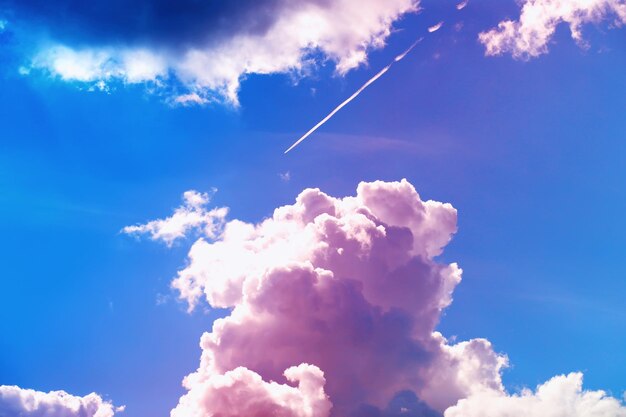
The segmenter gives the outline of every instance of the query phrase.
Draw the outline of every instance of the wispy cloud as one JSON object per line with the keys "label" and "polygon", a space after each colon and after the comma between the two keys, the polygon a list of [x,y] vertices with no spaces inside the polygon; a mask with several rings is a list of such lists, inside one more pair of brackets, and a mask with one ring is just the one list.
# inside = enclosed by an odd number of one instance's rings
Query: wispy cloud
{"label": "wispy cloud", "polygon": [[183,205],[179,207],[175,210],[173,215],[164,219],[153,220],[145,224],[127,226],[122,229],[122,232],[128,234],[148,234],[154,240],[162,240],[170,247],[175,240],[185,237],[187,233],[194,230],[201,231],[203,235],[213,238],[217,237],[220,231],[228,212],[228,208],[221,208],[207,209],[207,206],[210,201],[210,197],[208,193],[201,193],[191,189],[183,194]]}
{"label": "wispy cloud", "polygon": [[456,5],[456,9],[458,10],[462,10],[463,9],[469,4],[469,0],[464,0]]}
{"label": "wispy cloud", "polygon": [[291,175],[290,171],[286,171],[286,172],[278,174],[280,179],[284,182],[289,182],[291,179]]}

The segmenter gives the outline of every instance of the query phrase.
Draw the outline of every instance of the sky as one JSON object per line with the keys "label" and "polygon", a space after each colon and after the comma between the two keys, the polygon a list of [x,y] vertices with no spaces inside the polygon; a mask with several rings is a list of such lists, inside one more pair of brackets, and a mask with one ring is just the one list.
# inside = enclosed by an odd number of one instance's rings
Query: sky
{"label": "sky", "polygon": [[[624,306],[626,239],[626,155],[625,2],[621,0],[422,0],[201,2],[193,0],[74,1],[0,0],[0,277],[0,417],[155,417],[264,416],[309,417],[388,416],[501,417],[534,416],[621,417],[626,415],[626,310]],[[284,151],[391,62],[391,68],[289,153]],[[394,59],[421,39],[401,61]]]}

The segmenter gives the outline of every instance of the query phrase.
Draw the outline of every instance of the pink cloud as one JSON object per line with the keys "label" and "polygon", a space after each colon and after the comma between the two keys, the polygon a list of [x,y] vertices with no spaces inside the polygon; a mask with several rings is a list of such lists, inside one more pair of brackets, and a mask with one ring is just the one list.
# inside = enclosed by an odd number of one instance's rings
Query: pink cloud
{"label": "pink cloud", "polygon": [[284,376],[289,382],[298,383],[297,387],[271,382],[266,382],[257,374],[243,367],[237,368],[222,375],[216,374],[210,376],[200,382],[196,382],[192,390],[180,400],[178,407],[171,412],[171,417],[204,417],[209,416],[232,417],[248,416],[265,417],[323,417],[328,415],[331,405],[324,391],[325,376],[316,366],[302,364],[296,367],[291,367],[284,372]]}
{"label": "pink cloud", "polygon": [[[201,341],[202,357],[198,370],[187,377],[183,383],[189,391],[172,415],[177,416],[192,407],[212,416],[213,402],[206,400],[213,379],[228,375],[235,369],[253,377],[255,387],[274,381],[285,389],[292,388],[282,371],[301,364],[311,364],[323,371],[326,381],[324,389],[333,405],[330,415],[345,416],[367,403],[383,409],[400,391],[412,391],[432,408],[441,411],[474,392],[486,389],[502,391],[500,372],[507,359],[495,353],[488,341],[479,339],[452,345],[435,330],[442,310],[450,304],[452,292],[461,279],[461,271],[456,264],[445,264],[435,261],[456,230],[456,210],[449,204],[422,200],[411,184],[404,180],[390,183],[378,182],[360,184],[355,197],[333,198],[316,189],[303,190],[294,204],[276,209],[272,217],[257,224],[249,224],[235,220],[226,223],[222,237],[216,241],[198,240],[191,249],[188,264],[172,284],[193,309],[204,297],[211,306],[233,308],[230,315],[215,322],[212,331],[204,334]],[[274,398],[264,389],[250,388],[248,394],[264,403]],[[237,398],[239,394],[225,390],[220,395]]]}

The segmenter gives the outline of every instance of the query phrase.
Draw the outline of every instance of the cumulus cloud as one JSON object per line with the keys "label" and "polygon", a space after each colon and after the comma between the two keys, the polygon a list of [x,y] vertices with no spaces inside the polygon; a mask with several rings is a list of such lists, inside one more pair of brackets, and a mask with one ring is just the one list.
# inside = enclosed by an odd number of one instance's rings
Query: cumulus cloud
{"label": "cumulus cloud", "polygon": [[325,417],[329,415],[331,405],[324,391],[325,377],[318,367],[306,364],[302,364],[296,367],[291,367],[284,372],[284,376],[290,383],[298,383],[297,388],[289,385],[263,381],[259,375],[245,368],[240,367],[221,375],[212,375],[195,385],[193,389],[181,399],[177,408],[172,411],[171,417],[201,417],[212,416],[229,417],[252,416],[295,417]]}
{"label": "cumulus cloud", "polygon": [[192,310],[205,301],[212,307],[228,309],[228,315],[215,321],[211,330],[200,338],[202,352],[199,367],[182,381],[187,392],[172,411],[171,417],[237,416],[242,415],[304,417],[625,417],[622,403],[600,391],[583,391],[581,374],[556,377],[535,390],[509,395],[502,385],[501,373],[508,364],[507,357],[496,352],[488,340],[480,338],[454,343],[435,330],[442,312],[452,301],[452,293],[461,280],[461,269],[454,263],[447,264],[437,260],[456,231],[457,212],[450,204],[423,200],[409,182],[405,181],[360,183],[355,196],[335,198],[317,189],[306,189],[289,205],[277,208],[269,218],[254,224],[235,220],[227,221],[219,237],[209,234],[198,239],[190,249],[188,262],[171,284]]}
{"label": "cumulus cloud", "polygon": [[595,417],[626,417],[626,408],[617,399],[607,396],[604,391],[586,391],[582,389],[582,373],[572,373],[568,375],[557,376],[537,387],[536,391],[526,390],[514,395],[507,395],[497,391],[484,391],[462,400],[457,405],[446,410],[445,417]]}
{"label": "cumulus cloud", "polygon": [[62,391],[54,391],[47,393],[27,389],[23,389],[16,386],[0,386],[0,416],[12,417],[113,417],[118,411],[123,411],[124,407],[115,407],[109,402],[102,399],[99,395],[92,393],[83,397],[74,396]]}
{"label": "cumulus cloud", "polygon": [[499,23],[498,27],[480,34],[479,39],[485,46],[487,55],[498,55],[511,52],[512,57],[526,59],[539,56],[548,52],[548,44],[559,24],[565,23],[569,26],[573,40],[581,45],[585,45],[582,33],[582,26],[587,23],[597,23],[607,19],[617,26],[626,23],[626,0],[525,0],[521,11],[521,15],[518,21],[507,20]]}
{"label": "cumulus cloud", "polygon": [[[456,231],[456,210],[449,204],[422,200],[411,184],[404,181],[361,183],[354,197],[334,198],[316,189],[307,189],[298,196],[294,204],[278,208],[271,217],[255,225],[236,220],[227,222],[220,238],[205,237],[198,239],[191,248],[187,267],[181,270],[172,285],[192,309],[205,299],[213,307],[230,309],[230,315],[214,322],[212,330],[201,337],[202,357],[198,369],[183,380],[188,392],[172,412],[172,416],[187,415],[191,409],[202,415],[230,415],[223,409],[214,412],[213,395],[217,395],[218,403],[246,407],[252,402],[283,410],[282,400],[268,392],[281,389],[294,393],[293,378],[283,375],[283,370],[305,365],[305,369],[324,372],[325,384],[316,376],[314,402],[299,378],[299,401],[321,403],[321,386],[333,408],[321,407],[318,415],[347,416],[365,406],[384,412],[399,392],[410,392],[416,396],[421,415],[434,415],[479,390],[502,390],[500,371],[507,363],[506,357],[497,354],[487,340],[481,338],[452,345],[435,330],[442,310],[450,304],[452,292],[461,279],[461,271],[456,264],[444,264],[435,260]],[[216,385],[229,387],[234,377],[237,389],[224,388],[220,393],[213,393]],[[248,402],[234,401],[244,392]],[[237,377],[230,373],[238,368]]]}
{"label": "cumulus cloud", "polygon": [[210,197],[208,193],[200,193],[191,189],[183,194],[183,205],[177,208],[172,216],[162,219],[151,221],[145,224],[127,226],[122,229],[122,233],[133,234],[148,234],[154,240],[163,240],[167,245],[171,246],[175,240],[182,238],[191,231],[196,231],[214,239],[219,234],[225,218],[228,212],[228,208],[217,208],[209,209],[206,207],[210,201]]}
{"label": "cumulus cloud", "polygon": [[[297,2],[282,0],[245,1],[234,4],[183,0],[179,8],[163,0],[139,0],[126,6],[117,0],[109,2],[100,1],[89,7],[66,1],[65,8],[52,6],[42,1],[21,3],[13,0],[0,0],[24,20],[37,22],[46,27],[52,38],[51,46],[42,47],[33,60],[32,65],[64,80],[90,83],[118,81],[129,83],[153,82],[159,85],[179,85],[184,88],[183,97],[193,94],[200,98],[196,103],[224,99],[235,105],[241,80],[248,74],[294,73],[303,75],[322,60],[333,60],[340,75],[366,62],[368,49],[382,47],[391,32],[393,23],[406,13],[418,10],[418,0],[365,0],[357,2],[349,0],[308,0]],[[84,34],[84,39],[75,40],[64,27],[73,28],[73,33]],[[110,16],[110,23],[106,24],[101,16]]]}

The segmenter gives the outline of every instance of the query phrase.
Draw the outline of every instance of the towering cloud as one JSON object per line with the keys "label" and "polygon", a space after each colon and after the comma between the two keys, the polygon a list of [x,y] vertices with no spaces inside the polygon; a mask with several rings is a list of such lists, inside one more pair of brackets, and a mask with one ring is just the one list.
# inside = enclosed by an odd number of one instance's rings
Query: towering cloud
{"label": "towering cloud", "polygon": [[535,57],[548,52],[548,44],[559,24],[564,23],[568,24],[573,38],[577,43],[585,45],[582,33],[582,26],[587,23],[608,20],[615,24],[620,25],[626,23],[626,0],[525,0],[522,9],[520,19],[516,21],[507,20],[500,22],[497,28],[480,34],[479,39],[485,46],[487,55],[499,55],[505,53],[510,53],[516,58],[530,58]]}
{"label": "towering cloud", "polygon": [[83,397],[73,396],[63,391],[56,391],[45,393],[13,386],[0,386],[0,416],[7,417],[113,417],[118,411],[122,411],[123,407],[116,408],[109,402],[103,400],[99,395],[92,393]]}
{"label": "towering cloud", "polygon": [[334,198],[316,189],[304,189],[293,204],[277,208],[271,217],[255,225],[235,220],[226,222],[219,238],[199,238],[191,248],[187,265],[171,284],[191,309],[206,301],[210,306],[230,309],[228,316],[215,321],[211,330],[201,337],[202,356],[198,369],[183,380],[186,392],[172,412],[171,417],[232,417],[244,415],[298,417],[477,417],[624,417],[626,408],[600,391],[583,391],[581,374],[553,378],[536,390],[509,395],[502,386],[501,371],[507,364],[507,357],[496,353],[488,340],[476,339],[452,344],[435,330],[442,312],[452,302],[452,292],[462,277],[459,266],[436,261],[456,230],[456,211],[450,204],[422,200],[411,184],[405,181],[360,183],[355,197]]}
{"label": "towering cloud", "polygon": [[366,61],[368,49],[382,46],[392,29],[392,24],[404,14],[417,10],[418,0],[364,0],[357,2],[350,0],[305,0],[301,1],[275,0],[224,2],[185,0],[174,2],[164,0],[100,1],[84,3],[67,0],[52,3],[41,0],[25,2],[14,0],[0,0],[0,8],[8,9],[23,22],[39,29],[43,27],[53,40],[46,39],[32,63],[31,67],[42,69],[64,80],[97,84],[102,88],[115,79],[125,83],[155,82],[160,87],[181,88],[181,97],[194,97],[196,102],[214,99],[225,99],[236,105],[240,80],[248,74],[305,73],[319,60],[330,59],[336,63],[337,73],[343,74]]}
{"label": "towering cloud", "polygon": [[[234,220],[226,223],[221,237],[214,242],[200,238],[190,250],[188,266],[180,272],[173,285],[192,308],[205,299],[211,306],[232,309],[230,315],[215,322],[212,330],[201,337],[202,359],[198,370],[185,379],[184,384],[188,391],[171,415],[235,415],[227,406],[245,410],[252,404],[259,404],[260,409],[275,409],[286,415],[347,416],[368,405],[383,411],[400,392],[412,392],[432,409],[441,411],[473,393],[488,389],[501,392],[500,370],[506,363],[506,358],[495,353],[487,340],[477,339],[452,345],[434,330],[443,309],[450,304],[452,291],[461,280],[461,271],[456,264],[442,264],[435,261],[456,230],[456,211],[451,205],[432,201],[422,201],[413,187],[405,180],[394,183],[360,183],[355,197],[333,198],[316,189],[303,190],[293,205],[278,208],[271,217],[256,225]],[[285,394],[294,399],[286,402]],[[415,406],[424,407],[418,400]]]}

